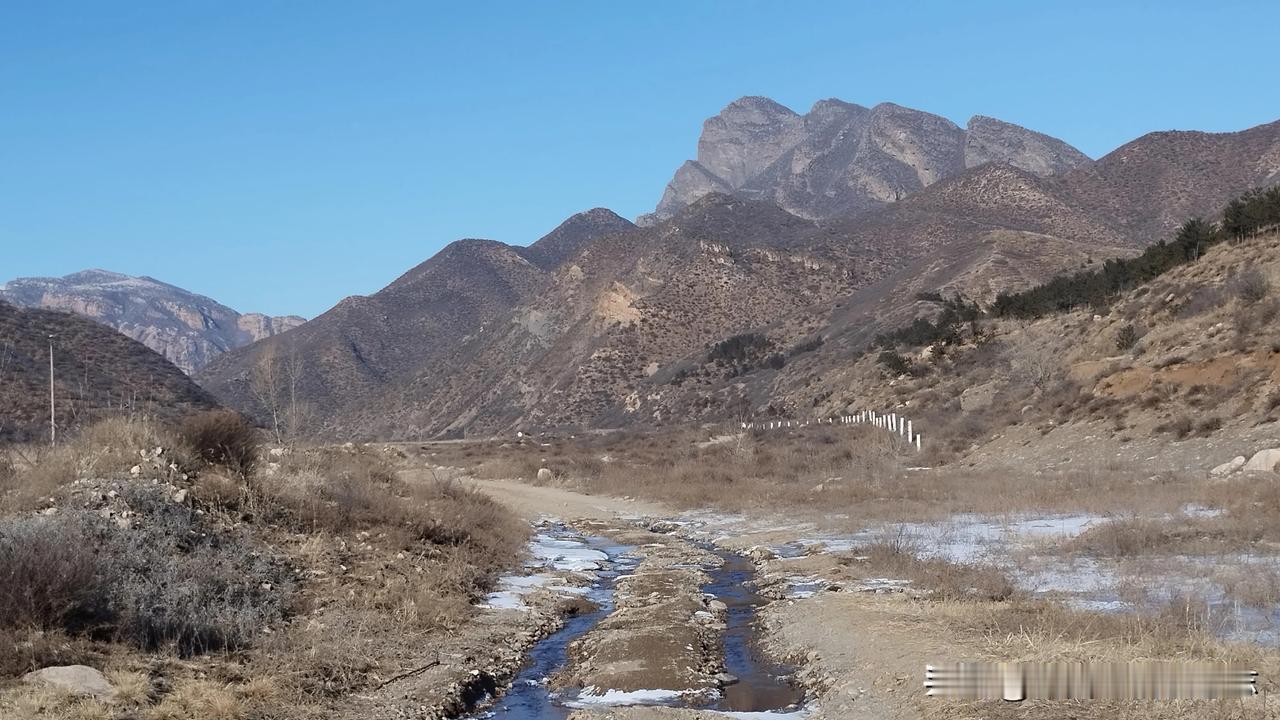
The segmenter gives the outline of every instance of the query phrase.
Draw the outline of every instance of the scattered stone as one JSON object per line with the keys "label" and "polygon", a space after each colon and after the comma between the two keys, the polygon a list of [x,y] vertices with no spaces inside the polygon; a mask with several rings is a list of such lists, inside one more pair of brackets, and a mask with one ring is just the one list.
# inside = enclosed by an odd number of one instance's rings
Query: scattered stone
{"label": "scattered stone", "polygon": [[726,612],[728,608],[724,602],[717,599],[712,599],[707,603],[707,607],[714,612],[720,613],[721,612]]}
{"label": "scattered stone", "polygon": [[114,694],[114,689],[102,673],[95,669],[84,665],[71,665],[67,666],[51,666],[23,675],[23,682],[30,684],[41,684],[55,687],[74,695],[101,698]]}
{"label": "scattered stone", "polygon": [[715,674],[714,679],[721,685],[726,685],[724,686],[735,684],[739,682],[739,678],[731,673],[723,672]]}
{"label": "scattered stone", "polygon": [[177,491],[172,497],[173,502],[180,504],[185,503],[187,496],[188,492],[185,488]]}
{"label": "scattered stone", "polygon": [[1258,452],[1251,457],[1243,467],[1244,472],[1273,472],[1278,464],[1280,464],[1280,449],[1267,449]]}
{"label": "scattered stone", "polygon": [[1236,472],[1246,465],[1246,459],[1244,456],[1237,456],[1229,461],[1221,464],[1215,467],[1210,471],[1210,475],[1214,477],[1224,477]]}
{"label": "scattered stone", "polygon": [[537,473],[537,480],[540,482],[550,482],[554,480],[554,474],[549,468],[540,468]]}

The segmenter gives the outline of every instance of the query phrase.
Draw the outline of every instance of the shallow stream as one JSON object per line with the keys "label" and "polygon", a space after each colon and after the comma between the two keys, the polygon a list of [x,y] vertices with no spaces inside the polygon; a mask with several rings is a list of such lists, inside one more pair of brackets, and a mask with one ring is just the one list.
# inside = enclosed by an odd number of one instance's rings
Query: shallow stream
{"label": "shallow stream", "polygon": [[[738,680],[725,686],[721,698],[708,709],[738,712],[760,713],[765,718],[771,710],[794,710],[803,699],[803,692],[786,681],[793,668],[771,662],[756,651],[755,633],[755,611],[767,601],[750,588],[756,571],[750,561],[733,553],[712,548],[724,561],[719,567],[706,569],[712,580],[701,589],[727,605],[726,629],[724,636],[725,670]],[[513,681],[510,689],[487,708],[470,717],[512,720],[566,720],[576,706],[608,704],[577,697],[571,692],[554,692],[548,686],[548,678],[566,664],[568,645],[590,630],[613,611],[614,586],[617,578],[635,567],[637,560],[628,554],[632,548],[615,544],[605,537],[576,537],[585,549],[603,552],[608,558],[595,573],[597,581],[584,596],[596,604],[595,609],[568,618],[561,629],[535,644],[524,666]],[[654,703],[644,703],[632,692],[627,704],[672,704],[662,689],[654,689]],[[557,528],[555,542],[567,545],[572,541],[564,528]]]}

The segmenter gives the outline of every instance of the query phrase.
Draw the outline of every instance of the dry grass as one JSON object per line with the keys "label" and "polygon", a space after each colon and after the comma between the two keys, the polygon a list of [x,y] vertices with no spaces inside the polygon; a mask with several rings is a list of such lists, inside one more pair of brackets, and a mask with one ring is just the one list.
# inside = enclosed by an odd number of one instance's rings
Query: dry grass
{"label": "dry grass", "polygon": [[1091,463],[1086,459],[1058,471],[1033,474],[1014,471],[979,471],[956,465],[924,471],[911,470],[912,465],[929,463],[929,458],[897,444],[892,435],[864,427],[810,427],[799,430],[745,435],[715,435],[713,430],[686,430],[657,433],[619,433],[590,437],[544,439],[549,445],[485,442],[428,446],[425,451],[430,462],[472,468],[478,477],[534,480],[538,467],[551,469],[560,484],[586,492],[653,499],[678,508],[711,507],[733,511],[781,509],[802,513],[820,507],[828,522],[837,513],[851,526],[876,521],[930,521],[961,513],[996,515],[1021,512],[1172,513],[1187,503],[1216,504],[1207,494],[1210,485],[1203,475],[1158,473],[1112,461]]}
{"label": "dry grass", "polygon": [[[446,479],[409,483],[400,478],[397,455],[357,448],[297,450],[255,470],[239,450],[240,461],[216,457],[190,438],[148,421],[114,421],[93,427],[57,449],[18,448],[0,470],[0,682],[48,665],[79,663],[117,669],[110,674],[122,697],[112,706],[7,693],[0,711],[28,718],[38,711],[55,718],[105,717],[170,718],[323,717],[334,699],[368,687],[465,627],[497,573],[513,565],[522,553],[530,528],[487,497]],[[143,653],[153,659],[141,673]]]}
{"label": "dry grass", "polygon": [[[43,507],[62,488],[77,479],[128,475],[135,465],[148,477],[180,476],[194,465],[194,458],[181,444],[176,434],[167,426],[155,420],[139,416],[110,418],[87,427],[81,433],[54,447],[42,445],[14,446],[0,452],[4,457],[0,464],[0,514]],[[158,448],[164,451],[157,456],[153,451]]]}
{"label": "dry grass", "polygon": [[955,563],[939,559],[922,557],[920,550],[905,537],[900,535],[852,549],[841,560],[842,564],[855,565],[862,572],[879,576],[910,580],[913,587],[927,592],[931,598],[939,600],[959,600],[1003,602],[1018,596],[1014,585],[1006,573],[993,566]]}
{"label": "dry grass", "polygon": [[22,686],[0,694],[0,720],[29,720],[33,718],[42,718],[50,720],[111,720],[116,717],[113,707],[101,700],[79,697],[52,687],[44,686]]}
{"label": "dry grass", "polygon": [[153,690],[150,678],[147,674],[138,671],[126,670],[114,670],[105,674],[114,689],[113,704],[128,707],[136,707],[151,704]]}
{"label": "dry grass", "polygon": [[248,714],[245,705],[233,688],[224,684],[202,679],[184,679],[176,684],[170,693],[164,696],[159,703],[145,712],[144,717],[148,720],[242,720]]}

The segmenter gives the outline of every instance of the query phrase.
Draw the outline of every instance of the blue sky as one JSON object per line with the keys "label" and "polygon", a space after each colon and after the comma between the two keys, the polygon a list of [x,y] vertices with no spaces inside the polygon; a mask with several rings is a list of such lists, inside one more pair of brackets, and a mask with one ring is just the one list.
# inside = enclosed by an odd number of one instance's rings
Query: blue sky
{"label": "blue sky", "polygon": [[317,315],[348,294],[370,294],[458,237],[488,237],[520,245],[534,240],[574,212],[603,205],[629,217],[652,209],[672,171],[694,152],[701,121],[740,95],[767,95],[803,113],[817,99],[833,97],[868,105],[887,100],[944,115],[961,124],[972,114],[991,115],[1060,137],[1096,157],[1145,132],[1164,129],[1236,130],[1280,118],[1280,89],[1275,82],[1274,29],[1280,26],[1280,3],[1051,3],[918,2],[914,3],[600,2],[272,2],[10,2],[0,4],[0,277],[59,275],[93,266],[151,276],[206,294],[243,311]]}

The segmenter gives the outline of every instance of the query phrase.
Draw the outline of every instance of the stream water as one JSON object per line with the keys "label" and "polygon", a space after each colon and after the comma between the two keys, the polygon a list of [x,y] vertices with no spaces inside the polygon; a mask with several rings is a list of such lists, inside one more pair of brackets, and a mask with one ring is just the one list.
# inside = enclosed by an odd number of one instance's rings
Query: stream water
{"label": "stream water", "polygon": [[[725,687],[722,698],[709,709],[739,712],[756,712],[793,709],[803,700],[802,691],[791,686],[785,678],[794,668],[772,662],[757,653],[754,637],[755,610],[766,601],[749,587],[754,575],[754,566],[746,559],[733,553],[712,549],[723,559],[722,566],[707,569],[712,581],[701,588],[726,604],[728,608],[724,641],[726,671],[736,677],[737,681]],[[636,560],[627,554],[631,548],[617,545],[602,537],[581,538],[588,548],[606,553],[608,560],[596,574],[598,581],[586,596],[597,605],[594,610],[568,618],[561,629],[535,644],[525,665],[513,681],[510,689],[485,710],[470,717],[514,720],[565,720],[574,709],[567,706],[574,698],[551,692],[547,679],[567,662],[567,647],[613,611],[614,584],[618,576],[635,568]]]}
{"label": "stream water", "polygon": [[766,711],[793,708],[803,702],[803,692],[786,680],[795,668],[773,662],[758,652],[755,640],[755,611],[767,601],[751,589],[755,573],[754,565],[747,559],[732,552],[714,550],[724,560],[721,567],[711,571],[712,581],[703,587],[703,591],[713,595],[727,605],[727,626],[724,637],[726,671],[738,678],[738,682],[725,686],[722,700],[715,709],[735,711]]}
{"label": "stream water", "polygon": [[626,554],[631,547],[618,545],[603,537],[590,536],[582,539],[586,547],[603,552],[608,558],[607,564],[595,572],[598,581],[585,596],[596,605],[594,610],[569,617],[559,630],[535,644],[525,665],[512,682],[511,688],[488,709],[471,717],[478,718],[504,718],[514,720],[565,720],[572,711],[557,702],[547,684],[548,677],[567,662],[567,649],[570,643],[584,634],[613,611],[614,586],[618,575],[635,568],[636,560]]}

